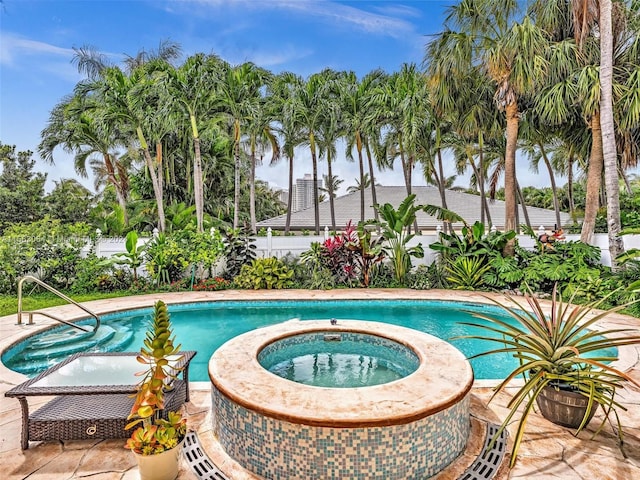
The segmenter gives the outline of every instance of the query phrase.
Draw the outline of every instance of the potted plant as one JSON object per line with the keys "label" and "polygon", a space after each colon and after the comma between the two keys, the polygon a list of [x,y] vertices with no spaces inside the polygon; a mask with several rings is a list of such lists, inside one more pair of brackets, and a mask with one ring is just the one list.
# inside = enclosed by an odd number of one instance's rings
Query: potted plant
{"label": "potted plant", "polygon": [[464,324],[484,330],[486,334],[470,335],[463,337],[483,340],[499,344],[497,348],[482,353],[477,356],[499,353],[509,353],[519,360],[518,366],[496,387],[490,401],[508,386],[515,377],[522,376],[524,381],[508,404],[509,411],[495,437],[501,435],[504,429],[515,419],[518,424],[514,440],[510,467],[514,466],[529,414],[536,403],[544,417],[555,423],[577,429],[576,435],[589,423],[599,405],[604,413],[604,418],[596,433],[600,431],[607,419],[615,416],[620,444],[622,448],[622,428],[616,409],[627,409],[616,400],[616,392],[625,380],[640,385],[623,372],[611,366],[611,362],[618,359],[609,349],[640,343],[640,336],[627,334],[631,329],[592,330],[594,324],[612,312],[618,311],[628,305],[621,305],[608,311],[596,310],[610,295],[588,305],[573,305],[571,300],[566,304],[554,286],[549,315],[545,313],[540,301],[529,292],[525,297],[529,308],[524,308],[512,297],[513,306],[488,298],[511,315],[513,323],[499,317],[475,312],[471,314],[485,322],[466,322]]}
{"label": "potted plant", "polygon": [[125,446],[133,451],[137,459],[142,480],[174,480],[178,474],[179,447],[186,434],[186,420],[177,412],[164,412],[164,394],[170,382],[181,370],[174,365],[181,346],[175,346],[167,307],[161,300],[155,304],[154,315],[147,332],[144,345],[136,359],[148,368],[139,374],[144,377],[139,385],[129,417],[130,421],[125,428],[129,429],[139,425],[132,433]]}

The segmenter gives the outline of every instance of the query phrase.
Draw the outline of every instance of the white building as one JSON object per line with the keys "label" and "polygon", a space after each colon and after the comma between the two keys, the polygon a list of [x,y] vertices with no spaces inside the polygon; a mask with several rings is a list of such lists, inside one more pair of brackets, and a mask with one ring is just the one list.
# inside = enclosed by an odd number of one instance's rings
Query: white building
{"label": "white building", "polygon": [[[293,201],[292,210],[295,212],[310,208],[312,208],[314,204],[314,199],[313,176],[310,174],[305,174],[302,179],[296,179],[296,183],[293,189],[292,196],[293,194]],[[318,189],[322,187],[322,180],[318,179],[317,183]]]}

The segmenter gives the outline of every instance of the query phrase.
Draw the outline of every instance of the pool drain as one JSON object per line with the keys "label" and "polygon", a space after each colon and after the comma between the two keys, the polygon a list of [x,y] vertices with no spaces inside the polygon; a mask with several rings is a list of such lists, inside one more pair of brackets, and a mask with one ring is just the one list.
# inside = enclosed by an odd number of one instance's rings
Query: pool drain
{"label": "pool drain", "polygon": [[189,431],[185,438],[182,450],[183,456],[198,479],[205,480],[231,480],[222,473],[205,453],[197,435],[194,431]]}
{"label": "pool drain", "polygon": [[483,449],[476,459],[471,465],[457,480],[488,480],[493,478],[496,474],[501,464],[507,449],[507,433],[504,429],[492,444],[492,441],[500,427],[497,425],[487,423],[487,431]]}

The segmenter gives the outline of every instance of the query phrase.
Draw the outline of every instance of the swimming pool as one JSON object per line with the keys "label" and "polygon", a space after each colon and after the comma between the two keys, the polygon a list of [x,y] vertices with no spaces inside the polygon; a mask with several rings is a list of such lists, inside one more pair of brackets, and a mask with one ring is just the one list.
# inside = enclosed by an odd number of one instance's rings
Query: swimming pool
{"label": "swimming pool", "polygon": [[[459,322],[472,320],[471,312],[481,312],[510,319],[506,313],[496,306],[463,302],[428,300],[369,300],[231,301],[203,302],[168,305],[177,340],[185,350],[195,350],[200,352],[191,363],[190,376],[191,381],[208,381],[207,362],[213,352],[228,340],[241,334],[262,327],[272,325],[294,318],[305,320],[324,319],[337,318],[342,322],[350,319],[383,322],[414,329],[449,341],[468,357],[493,347],[477,340],[449,340],[454,337],[470,333],[470,329]],[[147,325],[152,313],[152,308],[101,315],[102,325],[112,328],[122,336],[127,332],[127,341],[118,345],[118,350],[138,350],[143,342]],[[471,361],[476,379],[491,379],[504,378],[518,362],[507,354],[477,358]],[[7,367],[31,375],[36,373],[27,369],[36,363],[25,352],[29,342],[37,341],[40,333],[15,345],[3,353],[2,360]],[[98,347],[88,347],[83,350],[98,350]]]}

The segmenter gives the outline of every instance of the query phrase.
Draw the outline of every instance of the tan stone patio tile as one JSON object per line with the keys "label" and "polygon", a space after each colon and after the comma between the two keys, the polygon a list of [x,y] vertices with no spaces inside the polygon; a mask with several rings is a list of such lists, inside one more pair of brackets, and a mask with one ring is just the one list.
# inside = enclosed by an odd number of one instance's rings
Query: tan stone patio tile
{"label": "tan stone patio tile", "polygon": [[[106,470],[110,473],[117,473],[121,475],[136,465],[136,461],[132,452],[124,448],[124,440],[106,440],[99,443],[92,448],[86,450],[77,470],[77,475],[82,476],[92,476],[97,474]],[[108,464],[104,461],[108,458]]]}
{"label": "tan stone patio tile", "polygon": [[512,480],[518,479],[527,480],[531,479],[542,480],[582,480],[577,474],[569,469],[567,464],[561,460],[544,458],[545,457],[527,457],[519,454],[517,462],[513,469],[511,470],[509,478]]}
{"label": "tan stone patio tile", "polygon": [[585,452],[576,452],[576,454],[570,457],[565,459],[571,468],[580,474],[581,478],[588,480],[617,480],[636,479],[640,478],[640,468],[626,461],[614,461],[609,457],[605,455],[596,455]]}
{"label": "tan stone patio tile", "polygon": [[0,454],[0,462],[2,465],[2,472],[6,473],[10,479],[22,479],[39,470],[49,463],[56,460],[62,453],[63,449],[62,444],[58,442],[50,442],[37,446],[39,447],[23,451],[18,448]]}

